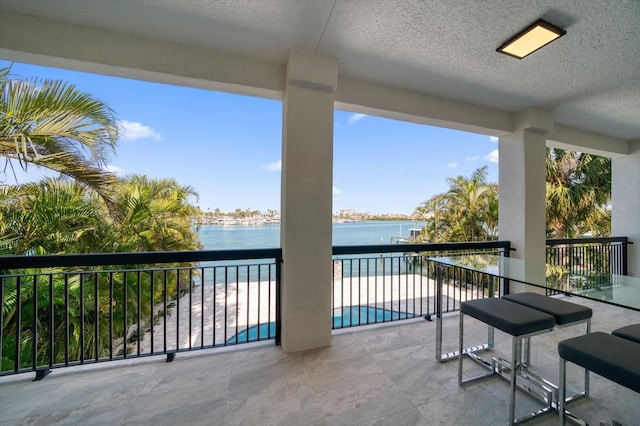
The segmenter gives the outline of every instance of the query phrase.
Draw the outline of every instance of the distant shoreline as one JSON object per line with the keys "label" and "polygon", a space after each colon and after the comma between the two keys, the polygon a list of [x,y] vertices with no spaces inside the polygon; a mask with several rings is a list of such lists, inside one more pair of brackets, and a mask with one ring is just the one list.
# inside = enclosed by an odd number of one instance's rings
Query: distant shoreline
{"label": "distant shoreline", "polygon": [[[205,225],[228,226],[257,226],[280,225],[281,221],[280,217],[265,217],[261,216],[246,218],[220,217],[201,216],[191,218],[192,225]],[[376,222],[382,221],[385,222],[401,222],[414,221],[419,222],[421,221],[406,217],[400,217],[396,216],[390,217],[377,217],[362,219],[364,218],[343,218],[334,216],[332,220],[332,224],[351,223]]]}

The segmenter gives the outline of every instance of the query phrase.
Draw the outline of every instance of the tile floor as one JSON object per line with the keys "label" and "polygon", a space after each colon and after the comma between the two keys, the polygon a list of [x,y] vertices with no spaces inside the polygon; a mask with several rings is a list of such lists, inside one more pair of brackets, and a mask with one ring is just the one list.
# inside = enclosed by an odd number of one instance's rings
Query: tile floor
{"label": "tile floor", "polygon": [[[53,370],[43,381],[34,382],[32,373],[0,378],[0,425],[40,425],[63,424],[104,425],[134,424],[175,425],[498,425],[508,424],[508,384],[496,377],[459,388],[457,381],[457,361],[440,363],[435,360],[435,323],[419,319],[335,332],[332,347],[286,355],[270,341],[230,348],[178,354],[173,362],[167,364],[162,356]],[[593,423],[616,418],[629,425],[640,424],[640,395],[597,376],[592,376],[591,397],[570,405],[571,411]],[[533,339],[533,363],[541,374],[557,383],[557,344],[559,340],[582,333],[583,325],[556,330]],[[640,320],[640,313],[572,297],[574,302],[590,305],[594,309],[593,330],[608,331]],[[458,314],[444,317],[445,350],[453,350],[457,344]],[[486,327],[471,320],[465,322],[465,338],[470,344],[484,336]],[[536,408],[535,402],[518,392],[517,416]],[[508,337],[496,331],[496,353],[509,353]],[[557,414],[553,413],[529,423],[536,425],[557,425]],[[581,370],[569,369],[571,377],[579,382]],[[479,367],[465,361],[465,371]]]}

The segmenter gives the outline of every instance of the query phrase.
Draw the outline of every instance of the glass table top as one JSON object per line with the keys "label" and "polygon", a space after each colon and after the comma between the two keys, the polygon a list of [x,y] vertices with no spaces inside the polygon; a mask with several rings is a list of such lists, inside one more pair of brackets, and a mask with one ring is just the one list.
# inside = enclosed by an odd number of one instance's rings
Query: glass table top
{"label": "glass table top", "polygon": [[430,260],[441,264],[479,272],[501,278],[563,292],[628,308],[640,310],[640,278],[608,273],[589,274],[582,272],[570,271],[566,268],[514,258],[487,254],[467,255],[429,258]]}

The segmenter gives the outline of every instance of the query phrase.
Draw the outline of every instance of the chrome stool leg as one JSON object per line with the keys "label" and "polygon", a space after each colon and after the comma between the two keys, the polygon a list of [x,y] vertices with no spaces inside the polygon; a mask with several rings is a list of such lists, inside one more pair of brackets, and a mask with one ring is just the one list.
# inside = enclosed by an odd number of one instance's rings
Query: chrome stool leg
{"label": "chrome stool leg", "polygon": [[515,406],[517,386],[516,385],[516,380],[521,364],[520,360],[522,347],[522,339],[518,338],[514,336],[512,339],[512,364],[510,382],[510,397],[509,420],[509,424],[511,425],[515,424]]}
{"label": "chrome stool leg", "polygon": [[560,426],[564,426],[565,422],[565,400],[566,378],[566,361],[561,358],[559,364],[559,391],[558,402],[559,424]]}

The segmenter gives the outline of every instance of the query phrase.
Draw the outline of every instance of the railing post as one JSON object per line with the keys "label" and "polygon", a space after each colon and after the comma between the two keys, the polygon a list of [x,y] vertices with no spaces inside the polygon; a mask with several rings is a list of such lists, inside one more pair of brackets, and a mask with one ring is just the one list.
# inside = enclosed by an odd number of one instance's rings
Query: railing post
{"label": "railing post", "polygon": [[275,338],[275,343],[277,346],[281,345],[281,307],[282,287],[281,272],[283,260],[281,256],[276,258],[276,296],[275,300],[276,306],[276,315]]}
{"label": "railing post", "polygon": [[[3,346],[2,344],[4,336],[3,337],[4,323],[4,316],[3,316],[0,311],[0,363],[3,358]],[[5,278],[1,276],[0,277],[0,306],[4,306],[5,302],[4,301],[4,294]]]}
{"label": "railing post", "polygon": [[[510,293],[510,280],[508,279],[503,279],[503,287],[502,292],[501,294],[499,290],[499,296],[511,294]],[[510,253],[511,249],[510,241],[507,241],[504,248],[503,249],[503,256],[506,257],[510,257]]]}
{"label": "railing post", "polygon": [[14,372],[18,374],[20,367],[20,345],[21,339],[22,317],[22,298],[21,277],[17,277],[16,284],[17,291],[16,312],[15,316],[17,324],[16,325],[15,350],[14,357]]}
{"label": "railing post", "polygon": [[[32,330],[32,334],[31,338],[32,342],[32,367],[35,372],[37,368],[37,350],[38,332],[39,334],[38,325],[38,281],[37,276],[38,275],[34,274],[32,283],[33,287],[32,298],[33,321]],[[16,345],[20,346],[20,342],[16,341]]]}
{"label": "railing post", "polygon": [[39,381],[41,380],[51,373],[50,369],[46,367],[42,367],[44,368],[36,368],[34,369],[35,373],[35,377],[34,377],[33,381]]}
{"label": "railing post", "polygon": [[624,241],[620,244],[622,244],[622,275],[627,275],[628,269],[627,271],[628,261],[628,257],[627,259],[628,253],[628,239],[625,237]]}
{"label": "railing post", "polygon": [[444,276],[444,269],[441,263],[435,263],[436,281],[436,289],[435,287],[436,295],[435,307],[436,309],[436,361],[442,361],[443,357],[442,350],[442,317],[441,319],[442,311],[442,295]]}

